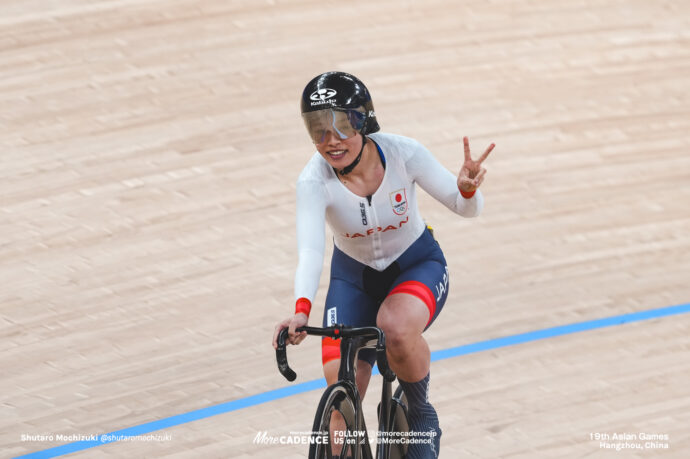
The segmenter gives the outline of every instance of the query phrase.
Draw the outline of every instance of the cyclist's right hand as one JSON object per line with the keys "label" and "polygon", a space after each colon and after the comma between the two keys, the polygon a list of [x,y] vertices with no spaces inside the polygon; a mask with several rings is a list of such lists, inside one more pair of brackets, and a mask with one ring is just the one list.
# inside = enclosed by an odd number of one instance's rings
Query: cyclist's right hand
{"label": "cyclist's right hand", "polygon": [[308,317],[303,313],[296,313],[295,315],[288,318],[276,325],[273,338],[273,345],[274,349],[277,349],[278,343],[278,336],[281,330],[288,327],[288,336],[286,342],[288,344],[292,344],[296,345],[301,343],[306,338],[307,334],[306,332],[295,332],[296,328],[306,326],[308,322]]}

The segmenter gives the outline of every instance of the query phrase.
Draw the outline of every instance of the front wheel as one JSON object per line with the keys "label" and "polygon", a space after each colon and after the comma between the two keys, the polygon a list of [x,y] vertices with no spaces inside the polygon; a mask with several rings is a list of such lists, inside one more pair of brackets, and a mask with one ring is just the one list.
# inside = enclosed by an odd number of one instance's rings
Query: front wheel
{"label": "front wheel", "polygon": [[335,457],[351,457],[370,458],[372,454],[366,454],[367,448],[363,448],[361,443],[364,439],[356,432],[357,426],[357,406],[352,392],[347,386],[337,383],[326,389],[322,397],[317,410],[312,430],[313,434],[309,450],[309,459],[331,459]]}

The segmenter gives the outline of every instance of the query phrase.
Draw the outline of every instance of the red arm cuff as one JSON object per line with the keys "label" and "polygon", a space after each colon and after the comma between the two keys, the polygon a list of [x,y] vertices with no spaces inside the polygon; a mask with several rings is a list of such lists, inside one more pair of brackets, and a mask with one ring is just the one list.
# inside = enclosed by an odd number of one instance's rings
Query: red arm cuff
{"label": "red arm cuff", "polygon": [[296,305],[295,314],[300,313],[304,313],[308,318],[310,313],[311,307],[311,301],[306,298],[300,298],[296,301]]}
{"label": "red arm cuff", "polygon": [[476,190],[470,192],[466,192],[461,190],[459,190],[461,194],[465,199],[469,199],[471,198],[475,195],[476,191]]}

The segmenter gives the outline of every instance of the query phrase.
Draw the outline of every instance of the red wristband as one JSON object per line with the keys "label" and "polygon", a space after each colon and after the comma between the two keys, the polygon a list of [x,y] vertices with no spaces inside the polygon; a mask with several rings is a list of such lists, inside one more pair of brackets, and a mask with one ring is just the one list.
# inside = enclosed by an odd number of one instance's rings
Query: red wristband
{"label": "red wristband", "polygon": [[299,298],[296,302],[295,314],[300,313],[304,313],[308,318],[310,313],[311,307],[311,301],[306,298]]}
{"label": "red wristband", "polygon": [[462,190],[459,190],[461,194],[465,199],[469,199],[473,197],[475,195],[476,191],[476,188],[475,190],[470,192],[466,192]]}

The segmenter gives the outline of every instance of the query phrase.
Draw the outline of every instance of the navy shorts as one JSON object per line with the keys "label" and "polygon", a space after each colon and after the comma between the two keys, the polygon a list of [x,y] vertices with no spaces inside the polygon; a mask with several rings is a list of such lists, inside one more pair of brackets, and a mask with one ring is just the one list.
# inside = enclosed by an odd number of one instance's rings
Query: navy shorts
{"label": "navy shorts", "polygon": [[[429,320],[425,329],[431,325],[439,314],[447,298],[449,277],[445,258],[439,245],[427,227],[423,233],[399,258],[383,271],[378,271],[359,262],[350,257],[336,247],[333,252],[330,283],[325,304],[323,323],[324,327],[340,324],[357,327],[364,326],[375,326],[377,314],[381,304],[390,295],[400,293],[410,294],[418,297],[426,304],[430,311]],[[322,338],[322,358],[324,363],[340,357],[339,339]],[[373,365],[375,354],[374,349],[363,349],[359,354],[359,359],[365,360]]]}

